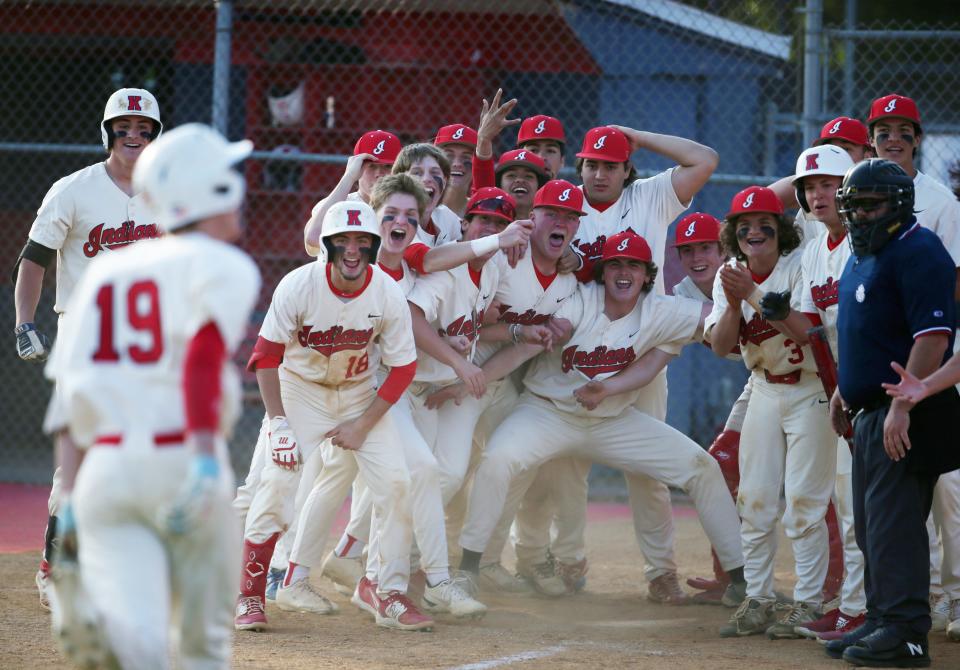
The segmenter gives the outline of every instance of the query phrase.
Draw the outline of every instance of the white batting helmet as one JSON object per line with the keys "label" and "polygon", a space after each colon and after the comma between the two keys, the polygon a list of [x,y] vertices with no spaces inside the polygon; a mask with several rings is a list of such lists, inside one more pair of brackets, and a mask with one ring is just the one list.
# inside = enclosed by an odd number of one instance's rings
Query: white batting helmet
{"label": "white batting helmet", "polygon": [[799,156],[796,164],[795,175],[792,181],[795,187],[797,200],[805,212],[809,214],[810,210],[804,194],[803,178],[807,176],[824,175],[843,177],[854,164],[853,160],[846,151],[836,146],[824,144],[806,149]]}
{"label": "white batting helmet", "polygon": [[327,211],[322,222],[321,240],[326,250],[328,262],[333,260],[333,246],[330,238],[339,234],[357,232],[371,234],[373,241],[369,262],[375,262],[380,244],[380,230],[375,212],[370,205],[361,201],[342,201],[332,205]]}
{"label": "white batting helmet", "polygon": [[191,123],[177,127],[146,147],[135,165],[133,176],[133,186],[143,197],[158,223],[163,229],[170,231],[215,215],[234,211],[241,206],[245,192],[245,179],[231,167],[249,155],[253,148],[252,141],[229,142],[216,130],[203,124]]}
{"label": "white batting helmet", "polygon": [[122,88],[112,93],[106,104],[101,125],[101,135],[104,149],[110,151],[115,137],[110,123],[113,119],[124,116],[142,116],[150,119],[154,122],[155,127],[150,139],[154,140],[160,136],[163,127],[161,122],[159,105],[154,95],[145,89],[135,88]]}

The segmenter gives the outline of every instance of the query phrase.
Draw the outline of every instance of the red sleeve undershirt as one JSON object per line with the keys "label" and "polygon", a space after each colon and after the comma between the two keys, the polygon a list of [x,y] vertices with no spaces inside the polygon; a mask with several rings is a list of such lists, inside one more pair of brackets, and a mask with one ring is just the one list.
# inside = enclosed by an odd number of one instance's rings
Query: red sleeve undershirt
{"label": "red sleeve undershirt", "polygon": [[417,366],[416,360],[406,365],[392,368],[378,391],[378,396],[392,404],[398,401],[414,378]]}
{"label": "red sleeve undershirt", "polygon": [[265,369],[274,368],[278,368],[283,359],[285,349],[285,345],[268,340],[259,336],[247,365],[246,370],[253,372],[259,368]]}
{"label": "red sleeve undershirt", "polygon": [[819,313],[808,313],[804,312],[803,314],[806,316],[813,326],[819,326],[823,325],[822,320]]}
{"label": "red sleeve undershirt", "polygon": [[426,244],[420,243],[411,243],[404,252],[403,257],[411,269],[420,274],[427,274],[423,264],[426,256],[430,249]]}
{"label": "red sleeve undershirt", "polygon": [[182,386],[184,397],[187,432],[206,430],[215,431],[219,425],[219,413],[221,393],[221,373],[226,353],[225,343],[216,324],[208,321],[194,336],[187,345]]}
{"label": "red sleeve undershirt", "polygon": [[474,159],[472,173],[472,182],[471,195],[478,189],[485,187],[494,187],[496,184],[494,161],[492,157],[487,159],[482,159],[475,156]]}

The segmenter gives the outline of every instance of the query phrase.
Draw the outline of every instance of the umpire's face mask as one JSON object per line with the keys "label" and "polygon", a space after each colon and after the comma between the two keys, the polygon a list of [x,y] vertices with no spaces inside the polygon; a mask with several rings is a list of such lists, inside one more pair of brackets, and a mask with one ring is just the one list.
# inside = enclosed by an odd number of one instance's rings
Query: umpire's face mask
{"label": "umpire's face mask", "polygon": [[903,225],[902,220],[897,212],[891,212],[889,201],[886,197],[855,196],[844,198],[838,204],[848,235],[853,253],[859,257],[875,254],[882,248]]}

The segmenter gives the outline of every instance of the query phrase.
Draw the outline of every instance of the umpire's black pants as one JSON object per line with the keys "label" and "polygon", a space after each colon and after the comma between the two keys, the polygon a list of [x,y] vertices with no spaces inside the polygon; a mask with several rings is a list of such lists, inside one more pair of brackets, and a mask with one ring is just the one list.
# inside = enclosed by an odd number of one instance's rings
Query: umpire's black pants
{"label": "umpire's black pants", "polygon": [[929,604],[929,549],[926,522],[930,512],[934,487],[940,475],[911,467],[911,458],[893,461],[883,449],[883,425],[889,406],[885,404],[862,412],[856,419],[852,477],[856,540],[865,560],[864,582],[867,605],[867,617],[890,629],[905,640],[927,635],[931,627]]}

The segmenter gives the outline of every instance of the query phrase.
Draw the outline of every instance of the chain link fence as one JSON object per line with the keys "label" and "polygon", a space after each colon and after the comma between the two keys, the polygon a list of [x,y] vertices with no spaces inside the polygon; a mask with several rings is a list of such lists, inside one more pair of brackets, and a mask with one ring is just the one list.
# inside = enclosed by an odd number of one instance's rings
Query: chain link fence
{"label": "chain link fence", "polygon": [[[960,57],[958,37],[945,26],[916,40],[901,30],[891,39],[879,39],[855,25],[817,26],[813,38],[801,3],[718,0],[513,0],[508,4],[483,0],[211,0],[9,1],[0,4],[0,86],[6,93],[0,116],[0,262],[12,268],[42,199],[55,180],[105,157],[98,138],[103,106],[111,91],[124,86],[145,87],[157,95],[166,129],[192,120],[216,124],[232,139],[251,138],[257,151],[244,167],[249,186],[242,246],[256,258],[264,277],[264,291],[238,359],[246,359],[274,285],[284,273],[308,260],[302,248],[302,229],[312,206],[335,185],[356,139],[370,128],[390,129],[405,142],[431,140],[439,126],[461,121],[476,128],[482,99],[502,87],[508,97],[518,97],[517,117],[546,114],[562,119],[568,139],[564,176],[578,182],[572,168],[580,140],[590,127],[610,123],[691,138],[715,148],[722,157],[717,172],[692,206],[722,217],[734,193],[750,183],[769,183],[790,172],[810,127],[842,113],[863,117],[870,99],[892,91],[916,97],[924,114],[926,137],[920,166],[942,180],[959,145],[958,88],[950,85]],[[45,482],[51,473],[51,448],[39,429],[50,390],[39,367],[19,361],[11,337],[0,353],[9,380],[0,390],[0,417],[8,429],[0,448],[0,480]],[[718,359],[703,347],[690,347],[670,368],[670,422],[706,446],[714,438],[746,376],[743,366]],[[247,378],[249,402],[232,444],[236,473],[245,473],[262,412],[252,377]],[[53,335],[57,327],[52,305],[54,272],[50,271],[36,318],[39,329]],[[641,151],[633,159],[642,176],[670,166],[661,156]],[[818,107],[811,108],[804,62],[814,54]],[[15,326],[12,283],[1,293],[8,332]],[[620,493],[619,477],[599,476],[596,482],[600,495]],[[671,253],[664,269],[667,287],[682,277]],[[496,153],[514,147],[515,127],[500,136]]]}

